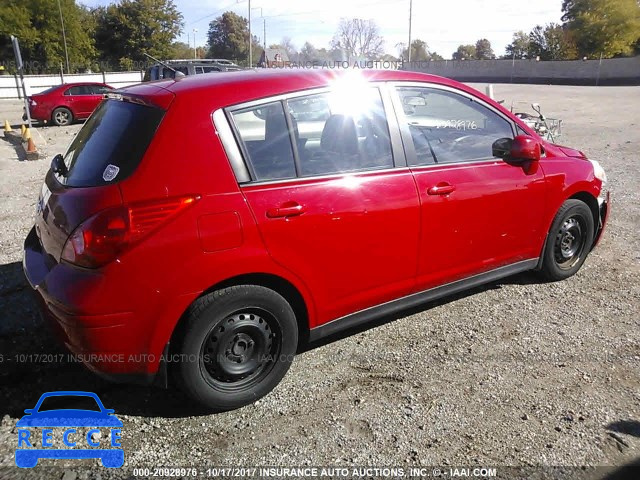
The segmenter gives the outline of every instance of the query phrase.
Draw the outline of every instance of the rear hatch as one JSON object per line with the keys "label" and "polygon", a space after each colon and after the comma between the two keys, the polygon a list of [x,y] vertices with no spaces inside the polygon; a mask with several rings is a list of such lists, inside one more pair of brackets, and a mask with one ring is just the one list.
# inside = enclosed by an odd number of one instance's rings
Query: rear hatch
{"label": "rear hatch", "polygon": [[166,111],[139,98],[116,95],[101,103],[74,139],[64,155],[65,172],[60,173],[48,172],[37,203],[35,229],[48,263],[59,261],[64,246],[71,233],[84,221],[99,211],[122,204],[122,198],[118,183],[132,174],[140,163]]}

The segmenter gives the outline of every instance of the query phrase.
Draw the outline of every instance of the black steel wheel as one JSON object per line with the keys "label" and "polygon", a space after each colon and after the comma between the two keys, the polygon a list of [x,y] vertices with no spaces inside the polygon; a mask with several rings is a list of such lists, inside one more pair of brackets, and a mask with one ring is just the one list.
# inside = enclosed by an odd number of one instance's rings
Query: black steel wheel
{"label": "black steel wheel", "polygon": [[240,285],[219,290],[198,299],[190,309],[177,339],[180,361],[176,367],[177,379],[185,391],[197,401],[214,410],[230,410],[253,402],[270,392],[284,376],[292,361],[296,351],[298,335],[295,315],[290,305],[281,295],[267,288],[253,285]]}
{"label": "black steel wheel", "polygon": [[235,390],[243,388],[250,388],[261,381],[268,375],[280,352],[282,336],[278,323],[272,318],[269,312],[256,309],[248,309],[235,312],[214,325],[202,344],[202,348],[200,356],[201,368],[206,379],[213,387],[225,390]]}
{"label": "black steel wheel", "polygon": [[590,208],[583,202],[576,199],[569,199],[562,205],[555,217],[547,238],[541,271],[548,280],[562,280],[575,274],[583,264],[589,252],[594,239],[594,220]]}

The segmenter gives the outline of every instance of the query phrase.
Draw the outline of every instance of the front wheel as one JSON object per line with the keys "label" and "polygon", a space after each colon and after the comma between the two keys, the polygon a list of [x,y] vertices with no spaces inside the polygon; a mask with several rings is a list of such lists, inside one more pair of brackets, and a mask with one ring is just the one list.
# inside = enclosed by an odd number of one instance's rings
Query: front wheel
{"label": "front wheel", "polygon": [[541,272],[548,280],[556,281],[565,279],[575,274],[583,264],[594,240],[594,221],[590,208],[583,202],[576,199],[571,199],[564,202],[555,217],[548,235],[545,247]]}
{"label": "front wheel", "polygon": [[296,351],[298,338],[296,317],[290,305],[281,295],[267,288],[253,285],[240,285],[219,290],[198,299],[189,310],[177,342],[180,358],[176,372],[178,381],[186,392],[198,402],[214,410],[230,410],[252,403],[270,392],[283,378],[290,366]]}

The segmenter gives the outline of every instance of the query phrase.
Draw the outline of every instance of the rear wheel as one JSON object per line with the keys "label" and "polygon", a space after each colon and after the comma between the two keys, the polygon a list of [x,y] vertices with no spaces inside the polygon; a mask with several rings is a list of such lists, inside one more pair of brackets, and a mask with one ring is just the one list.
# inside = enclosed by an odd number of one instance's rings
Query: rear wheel
{"label": "rear wheel", "polygon": [[53,111],[52,116],[52,121],[55,125],[59,126],[63,126],[70,125],[73,121],[73,114],[68,108],[62,107],[58,107]]}
{"label": "rear wheel", "polygon": [[281,295],[265,287],[250,285],[242,285],[222,289],[207,295],[196,301],[187,314],[184,326],[177,342],[181,360],[176,371],[179,382],[187,393],[198,402],[214,410],[230,410],[252,403],[270,392],[281,380],[289,368],[296,350],[298,337],[296,318],[291,306]]}
{"label": "rear wheel", "polygon": [[553,281],[565,279],[575,274],[580,268],[584,262],[594,239],[594,221],[590,208],[583,202],[576,199],[571,199],[564,202],[555,217],[547,238],[541,272],[548,279]]}

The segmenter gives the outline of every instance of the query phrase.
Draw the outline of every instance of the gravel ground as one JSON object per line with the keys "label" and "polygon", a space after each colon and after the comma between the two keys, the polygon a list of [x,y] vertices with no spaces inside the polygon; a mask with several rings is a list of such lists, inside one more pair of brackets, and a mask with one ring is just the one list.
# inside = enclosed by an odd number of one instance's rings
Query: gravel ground
{"label": "gravel ground", "polygon": [[[545,114],[565,119],[562,143],[580,148],[606,168],[615,205],[605,237],[578,274],[565,282],[543,284],[534,275],[519,275],[418,309],[301,352],[283,382],[268,397],[237,411],[213,415],[202,413],[178,392],[108,384],[70,363],[16,362],[15,354],[60,352],[39,322],[21,274],[21,243],[31,225],[37,193],[52,155],[63,150],[79,126],[40,129],[35,141],[48,159],[34,162],[20,161],[12,146],[0,140],[0,350],[4,360],[0,365],[0,477],[16,478],[13,456],[17,438],[15,423],[24,409],[33,406],[43,391],[75,389],[95,391],[124,423],[125,471],[108,471],[93,462],[29,471],[23,476],[50,478],[127,477],[134,467],[179,466],[324,466],[497,466],[499,475],[503,466],[620,466],[638,460],[640,453],[640,180],[637,154],[640,144],[640,87],[494,86],[498,99],[539,101]],[[16,102],[0,102],[0,120],[17,112]],[[600,478],[604,471],[571,471],[581,476]]]}

